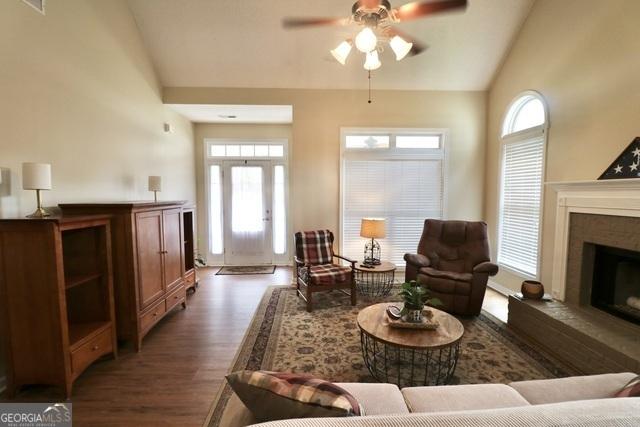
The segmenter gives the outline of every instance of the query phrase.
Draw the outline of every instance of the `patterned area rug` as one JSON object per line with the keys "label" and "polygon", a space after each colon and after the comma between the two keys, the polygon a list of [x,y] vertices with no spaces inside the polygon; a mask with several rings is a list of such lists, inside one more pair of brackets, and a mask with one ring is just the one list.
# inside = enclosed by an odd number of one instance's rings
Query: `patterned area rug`
{"label": "patterned area rug", "polygon": [[[314,294],[314,312],[306,312],[304,304],[291,287],[271,287],[266,292],[230,371],[263,369],[277,371],[306,373],[335,382],[374,382],[362,359],[359,330],[355,321],[359,310],[374,303],[397,300],[395,288],[390,296],[384,299],[370,300],[361,297],[357,307],[351,307],[347,297],[339,292]],[[532,347],[509,330],[504,324],[484,311],[477,318],[461,318],[465,331],[462,342],[462,350],[452,384],[507,383],[514,381],[561,377],[576,374],[549,356]],[[214,402],[206,426],[218,426],[232,392],[226,384]]]}
{"label": "patterned area rug", "polygon": [[275,271],[275,266],[227,266],[220,268],[216,273],[216,275],[242,275],[265,274],[273,274]]}

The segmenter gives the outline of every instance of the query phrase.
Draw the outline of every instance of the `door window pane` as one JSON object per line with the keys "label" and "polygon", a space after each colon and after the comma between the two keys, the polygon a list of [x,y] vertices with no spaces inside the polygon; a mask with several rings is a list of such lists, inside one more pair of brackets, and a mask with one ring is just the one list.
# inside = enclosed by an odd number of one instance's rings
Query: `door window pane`
{"label": "door window pane", "polygon": [[222,212],[222,186],[220,170],[220,166],[216,165],[210,165],[210,182],[209,186],[210,196],[210,221],[209,225],[210,229],[210,252],[213,254],[223,254],[223,243]]}
{"label": "door window pane", "polygon": [[235,166],[231,168],[232,212],[232,230],[235,233],[248,232],[261,232],[263,229],[263,171],[262,167],[248,166]]}
{"label": "door window pane", "polygon": [[256,145],[255,148],[255,156],[258,157],[268,157],[269,155],[269,147],[266,145]]}
{"label": "door window pane", "polygon": [[269,156],[272,157],[283,157],[284,155],[284,149],[283,145],[270,145],[269,148]]}
{"label": "door window pane", "polygon": [[210,154],[211,156],[216,157],[224,157],[226,154],[225,145],[213,145],[209,148],[211,149]]}
{"label": "door window pane", "polygon": [[417,149],[440,149],[440,136],[436,135],[398,135],[396,138],[396,148]]}
{"label": "door window pane", "polygon": [[273,214],[272,218],[273,224],[273,238],[274,254],[286,254],[286,226],[285,185],[284,166],[280,165],[276,165],[274,169],[273,209]]}
{"label": "door window pane", "polygon": [[254,155],[254,145],[242,145],[241,148],[241,157],[253,157]]}
{"label": "door window pane", "polygon": [[238,145],[227,145],[226,148],[226,156],[229,157],[236,157],[240,156],[240,146]]}

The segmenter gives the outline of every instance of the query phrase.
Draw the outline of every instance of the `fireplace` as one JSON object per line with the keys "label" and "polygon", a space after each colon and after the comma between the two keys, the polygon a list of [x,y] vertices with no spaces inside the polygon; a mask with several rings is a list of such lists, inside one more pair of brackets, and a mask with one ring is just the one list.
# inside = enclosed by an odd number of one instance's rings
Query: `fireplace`
{"label": "fireplace", "polygon": [[640,324],[640,252],[602,245],[594,245],[594,251],[593,274],[591,296],[591,305],[625,320]]}

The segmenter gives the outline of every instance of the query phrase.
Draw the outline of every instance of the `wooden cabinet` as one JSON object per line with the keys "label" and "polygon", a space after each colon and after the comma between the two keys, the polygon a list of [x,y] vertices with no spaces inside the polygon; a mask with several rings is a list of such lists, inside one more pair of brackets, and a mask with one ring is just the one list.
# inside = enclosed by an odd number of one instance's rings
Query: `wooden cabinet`
{"label": "wooden cabinet", "polygon": [[182,207],[184,202],[133,202],[129,203],[66,204],[60,205],[64,215],[108,214],[113,219],[111,224],[113,247],[114,281],[116,303],[117,335],[119,339],[132,341],[136,350],[140,350],[143,338],[154,325],[174,308],[180,306],[186,308],[185,283]]}
{"label": "wooden cabinet", "polygon": [[11,397],[22,386],[29,384],[43,384],[61,387],[68,398],[71,394],[73,381],[93,362],[104,355],[116,355],[117,344],[116,340],[112,278],[110,228],[109,217],[89,217],[0,220],[0,297],[7,357],[7,390]]}
{"label": "wooden cabinet", "polygon": [[196,230],[195,226],[196,222],[195,213],[195,206],[191,206],[183,208],[183,225],[184,247],[184,260],[185,282],[185,288],[195,291],[198,285],[197,271],[195,267]]}

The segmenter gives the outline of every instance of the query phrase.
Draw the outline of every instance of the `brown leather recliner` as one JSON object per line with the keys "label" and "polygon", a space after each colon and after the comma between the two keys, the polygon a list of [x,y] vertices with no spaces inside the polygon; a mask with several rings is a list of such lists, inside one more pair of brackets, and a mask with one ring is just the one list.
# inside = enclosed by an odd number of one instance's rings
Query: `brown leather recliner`
{"label": "brown leather recliner", "polygon": [[406,268],[405,281],[416,280],[430,289],[432,297],[440,298],[444,306],[440,308],[448,312],[461,315],[478,315],[481,309],[489,276],[494,276],[498,271],[498,266],[490,262],[490,253],[486,222],[445,221],[428,219],[425,224],[416,254],[405,254]]}

